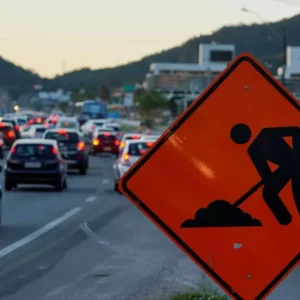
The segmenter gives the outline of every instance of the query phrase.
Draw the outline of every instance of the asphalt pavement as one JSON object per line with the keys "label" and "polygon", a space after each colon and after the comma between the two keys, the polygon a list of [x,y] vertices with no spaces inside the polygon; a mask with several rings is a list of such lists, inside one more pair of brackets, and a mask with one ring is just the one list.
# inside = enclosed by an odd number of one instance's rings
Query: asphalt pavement
{"label": "asphalt pavement", "polygon": [[[114,160],[111,156],[90,157],[90,167],[86,176],[79,175],[75,170],[68,175],[68,190],[59,193],[50,187],[21,185],[17,190],[3,193],[3,225],[0,231],[0,299],[11,300],[35,300],[39,299],[54,300],[96,300],[108,299],[165,300],[175,293],[202,287],[206,289],[215,288],[214,284],[165,236],[135,207],[123,196],[113,190],[114,184],[112,168]],[[268,299],[273,300],[299,300],[300,290],[299,283],[300,271],[298,267]]]}
{"label": "asphalt pavement", "polygon": [[59,193],[50,187],[21,185],[17,190],[3,193],[3,225],[0,231],[0,299],[10,300],[61,299],[79,300],[90,299],[165,299],[173,292],[186,290],[197,286],[203,275],[193,263],[123,196],[113,190],[114,184],[112,168],[114,160],[109,156],[90,157],[90,167],[86,176],[79,175],[76,171],[68,175],[68,190]]}

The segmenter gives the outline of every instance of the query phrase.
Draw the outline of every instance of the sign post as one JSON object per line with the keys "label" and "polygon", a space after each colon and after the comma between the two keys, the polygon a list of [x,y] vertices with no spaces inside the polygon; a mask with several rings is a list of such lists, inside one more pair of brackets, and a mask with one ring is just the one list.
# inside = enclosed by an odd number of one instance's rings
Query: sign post
{"label": "sign post", "polygon": [[300,241],[299,237],[300,227],[300,126],[299,105],[291,94],[250,55],[246,54],[237,57],[203,94],[199,96],[162,136],[155,144],[125,175],[119,183],[120,190],[148,217],[216,282],[234,299],[241,300],[265,299],[273,290],[295,267],[299,260]]}

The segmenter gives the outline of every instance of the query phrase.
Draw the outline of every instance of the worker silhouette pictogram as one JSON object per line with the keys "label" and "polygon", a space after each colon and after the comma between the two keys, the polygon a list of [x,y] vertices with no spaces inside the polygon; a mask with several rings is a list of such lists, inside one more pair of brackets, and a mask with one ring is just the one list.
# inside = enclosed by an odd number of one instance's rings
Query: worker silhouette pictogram
{"label": "worker silhouette pictogram", "polygon": [[[291,181],[293,197],[300,215],[300,127],[294,127],[289,127],[267,128],[261,130],[248,148],[248,153],[262,180],[263,184],[263,190],[262,194],[265,202],[277,220],[282,225],[286,225],[290,224],[292,220],[292,216],[284,204],[279,194],[290,180]],[[251,138],[251,129],[245,124],[236,124],[231,130],[230,134],[233,141],[238,144],[246,144]],[[267,162],[269,161],[279,166],[275,171],[271,170]],[[285,140],[287,137],[292,139],[292,147]]]}

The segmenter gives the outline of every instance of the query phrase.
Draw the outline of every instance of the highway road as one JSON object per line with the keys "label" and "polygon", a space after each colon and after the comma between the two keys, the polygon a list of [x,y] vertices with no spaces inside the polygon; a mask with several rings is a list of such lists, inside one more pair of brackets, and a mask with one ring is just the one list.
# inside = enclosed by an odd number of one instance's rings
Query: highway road
{"label": "highway road", "polygon": [[67,191],[57,192],[51,188],[25,185],[11,192],[4,192],[3,201],[3,226],[0,231],[0,299],[10,300],[61,299],[79,300],[88,299],[164,299],[170,293],[196,287],[202,275],[198,268],[123,196],[113,191],[113,175],[112,170],[113,158],[109,156],[90,157],[90,168],[86,177],[75,173],[69,175]]}
{"label": "highway road", "polygon": [[[79,175],[75,172],[69,174],[67,191],[57,193],[53,188],[23,185],[17,190],[3,193],[3,226],[0,231],[0,299],[11,300],[81,300],[124,299],[167,300],[171,294],[202,286],[216,287],[213,283],[166,237],[124,197],[113,190],[113,175],[112,170],[113,158],[109,156],[90,157],[90,168],[86,176]],[[268,299],[273,300],[297,300],[300,293],[299,281],[300,270],[298,267]]]}

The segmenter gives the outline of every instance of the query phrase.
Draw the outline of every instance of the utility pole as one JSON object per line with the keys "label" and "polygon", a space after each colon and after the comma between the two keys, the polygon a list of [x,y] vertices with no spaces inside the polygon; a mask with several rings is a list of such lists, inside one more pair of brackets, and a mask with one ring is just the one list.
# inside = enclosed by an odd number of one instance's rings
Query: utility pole
{"label": "utility pole", "polygon": [[285,28],[283,28],[282,39],[283,54],[282,55],[282,83],[285,87],[285,78],[286,62],[286,51],[287,43],[286,32]]}

